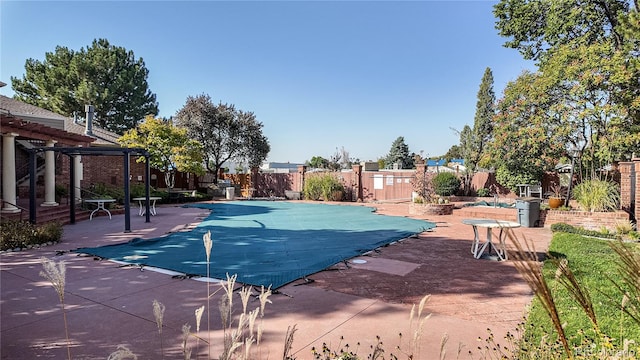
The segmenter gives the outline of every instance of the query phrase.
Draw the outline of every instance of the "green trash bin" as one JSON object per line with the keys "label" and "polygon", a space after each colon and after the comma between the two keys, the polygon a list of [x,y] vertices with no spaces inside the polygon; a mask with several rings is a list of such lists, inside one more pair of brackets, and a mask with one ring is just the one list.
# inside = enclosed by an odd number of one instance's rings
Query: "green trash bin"
{"label": "green trash bin", "polygon": [[518,223],[525,227],[535,227],[539,225],[540,219],[540,199],[534,198],[521,198],[516,200],[516,208],[518,212]]}

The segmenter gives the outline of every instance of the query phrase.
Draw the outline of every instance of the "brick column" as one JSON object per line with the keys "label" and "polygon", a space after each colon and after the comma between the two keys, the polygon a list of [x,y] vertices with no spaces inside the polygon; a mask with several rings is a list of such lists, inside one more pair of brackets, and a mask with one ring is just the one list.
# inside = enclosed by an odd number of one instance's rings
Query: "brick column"
{"label": "brick column", "polygon": [[622,162],[619,164],[620,178],[620,204],[622,209],[629,212],[633,212],[635,210],[631,208],[633,204],[632,198],[631,200],[632,192],[631,185],[633,182],[631,178],[634,174],[634,168],[635,166],[633,162]]}
{"label": "brick column", "polygon": [[298,165],[297,168],[299,176],[299,191],[302,193],[304,191],[304,187],[306,170],[306,165]]}
{"label": "brick column", "polygon": [[356,197],[356,201],[358,202],[362,202],[363,200],[363,194],[362,173],[362,165],[358,164],[356,165],[352,165],[352,169],[354,173],[355,187]]}

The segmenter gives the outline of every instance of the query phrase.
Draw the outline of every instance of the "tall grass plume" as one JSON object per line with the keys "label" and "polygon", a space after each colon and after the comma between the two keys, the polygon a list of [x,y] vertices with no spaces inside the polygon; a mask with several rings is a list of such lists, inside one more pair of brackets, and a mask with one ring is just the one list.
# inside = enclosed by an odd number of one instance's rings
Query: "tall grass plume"
{"label": "tall grass plume", "polygon": [[155,320],[157,325],[160,337],[160,341],[161,355],[164,359],[163,336],[163,322],[165,310],[165,306],[154,298],[153,303],[153,312]]}
{"label": "tall grass plume", "polygon": [[69,360],[71,360],[71,344],[69,336],[68,325],[65,304],[65,298],[66,266],[64,261],[57,262],[43,257],[41,260],[44,270],[40,272],[40,276],[50,281],[58,295],[62,310],[67,346],[67,355]]}

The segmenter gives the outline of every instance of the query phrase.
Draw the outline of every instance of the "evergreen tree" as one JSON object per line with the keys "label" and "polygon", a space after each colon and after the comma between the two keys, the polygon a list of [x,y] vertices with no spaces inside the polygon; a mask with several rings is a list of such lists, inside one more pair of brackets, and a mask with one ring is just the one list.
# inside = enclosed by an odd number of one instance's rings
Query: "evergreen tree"
{"label": "evergreen tree", "polygon": [[414,168],[414,160],[412,154],[410,154],[408,146],[405,142],[404,137],[400,136],[393,142],[390,151],[385,160],[385,164],[387,168],[393,168],[394,164],[398,164],[403,169],[410,169]]}
{"label": "evergreen tree", "polygon": [[484,155],[489,142],[491,141],[493,129],[493,118],[495,115],[495,94],[493,88],[493,75],[491,69],[487,67],[483,75],[477,95],[476,111],[475,115],[473,128],[467,126],[459,133],[460,139],[460,152],[465,161],[466,171],[463,178],[463,190],[465,195],[469,195],[471,191],[471,181],[475,172],[478,170],[478,166]]}
{"label": "evergreen tree", "polygon": [[133,128],[148,115],[158,115],[158,106],[155,95],[150,91],[147,83],[148,71],[142,58],[136,59],[133,52],[121,47],[111,46],[106,39],[93,40],[92,46],[76,52],[65,47],[57,46],[55,52],[46,52],[44,61],[28,58],[25,63],[25,74],[22,79],[11,77],[12,87],[16,94],[15,99],[67,116],[84,112],[84,105],[95,105],[94,121],[101,127],[119,134]]}

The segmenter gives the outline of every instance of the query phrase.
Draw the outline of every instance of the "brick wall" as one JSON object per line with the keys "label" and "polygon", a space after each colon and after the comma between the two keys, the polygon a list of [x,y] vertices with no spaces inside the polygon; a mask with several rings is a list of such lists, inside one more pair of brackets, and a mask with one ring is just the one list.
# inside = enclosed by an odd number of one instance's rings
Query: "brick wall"
{"label": "brick wall", "polygon": [[[81,181],[81,188],[87,188],[94,184],[103,184],[122,188],[124,185],[124,157],[120,156],[82,155],[81,160],[83,171],[83,178]],[[71,179],[70,172],[70,157],[62,154],[56,158],[56,184],[67,186]],[[131,184],[138,183],[144,183],[145,167],[145,163],[137,163],[135,157],[130,157],[130,164],[129,173],[131,177]],[[138,176],[142,176],[140,182]]]}
{"label": "brick wall", "polygon": [[600,230],[603,226],[614,232],[617,224],[621,222],[629,222],[629,215],[626,211],[606,212],[565,211],[559,210],[550,210],[541,212],[541,220],[543,220],[545,226],[550,226],[555,223],[566,223],[574,226],[583,227],[590,230]]}

